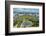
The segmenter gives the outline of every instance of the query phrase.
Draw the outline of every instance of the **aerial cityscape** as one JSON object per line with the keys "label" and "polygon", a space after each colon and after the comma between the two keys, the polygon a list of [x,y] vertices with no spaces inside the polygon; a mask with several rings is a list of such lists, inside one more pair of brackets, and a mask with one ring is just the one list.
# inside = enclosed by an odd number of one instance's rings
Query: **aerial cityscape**
{"label": "aerial cityscape", "polygon": [[13,26],[16,28],[21,28],[34,27],[39,27],[39,9],[33,8],[13,8]]}

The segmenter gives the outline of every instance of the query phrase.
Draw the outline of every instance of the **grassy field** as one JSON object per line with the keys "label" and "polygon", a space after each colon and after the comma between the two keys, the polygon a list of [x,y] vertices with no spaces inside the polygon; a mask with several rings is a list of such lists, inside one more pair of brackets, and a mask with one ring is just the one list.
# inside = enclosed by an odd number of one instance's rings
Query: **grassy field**
{"label": "grassy field", "polygon": [[[32,27],[38,27],[39,25],[39,21],[38,17],[31,15],[21,15],[23,16],[18,16],[18,19],[14,19],[14,21],[13,26],[17,28],[21,28]],[[23,23],[24,23],[24,24],[23,25]]]}

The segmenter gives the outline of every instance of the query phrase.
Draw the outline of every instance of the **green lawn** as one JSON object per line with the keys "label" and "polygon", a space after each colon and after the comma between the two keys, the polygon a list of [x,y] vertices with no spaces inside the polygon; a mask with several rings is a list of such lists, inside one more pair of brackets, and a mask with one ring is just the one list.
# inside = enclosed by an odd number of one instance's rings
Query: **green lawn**
{"label": "green lawn", "polygon": [[[17,28],[21,28],[21,24],[24,22],[32,22],[33,23],[32,26],[30,24],[30,27],[37,27],[39,26],[39,20],[36,16],[28,15],[29,16],[25,15],[21,15],[23,16],[18,16],[18,21],[17,19],[13,21],[15,22],[14,23],[13,26]],[[19,20],[19,18],[20,18],[20,19]]]}

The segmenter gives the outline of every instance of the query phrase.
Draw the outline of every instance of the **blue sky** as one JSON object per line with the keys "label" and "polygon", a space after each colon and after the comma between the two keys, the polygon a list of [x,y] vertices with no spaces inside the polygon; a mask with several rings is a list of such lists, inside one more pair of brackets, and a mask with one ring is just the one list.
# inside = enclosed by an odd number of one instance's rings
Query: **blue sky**
{"label": "blue sky", "polygon": [[18,12],[39,12],[39,9],[31,8],[14,8],[13,11]]}
{"label": "blue sky", "polygon": [[22,12],[34,13],[39,13],[39,9],[33,8],[13,8],[13,12],[15,13],[12,14],[16,14],[16,11],[18,13],[19,12],[23,13]]}

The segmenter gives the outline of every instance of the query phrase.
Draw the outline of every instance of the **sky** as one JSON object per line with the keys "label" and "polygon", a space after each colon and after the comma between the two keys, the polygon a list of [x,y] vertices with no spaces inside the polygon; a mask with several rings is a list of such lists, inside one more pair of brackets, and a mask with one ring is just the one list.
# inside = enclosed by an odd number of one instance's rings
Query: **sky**
{"label": "sky", "polygon": [[24,12],[22,11],[27,12],[39,12],[39,9],[31,8],[13,8],[13,11],[18,12]]}
{"label": "sky", "polygon": [[19,12],[20,13],[21,12],[22,13],[26,12],[27,13],[39,13],[39,9],[33,8],[13,8],[13,14],[15,14]]}

